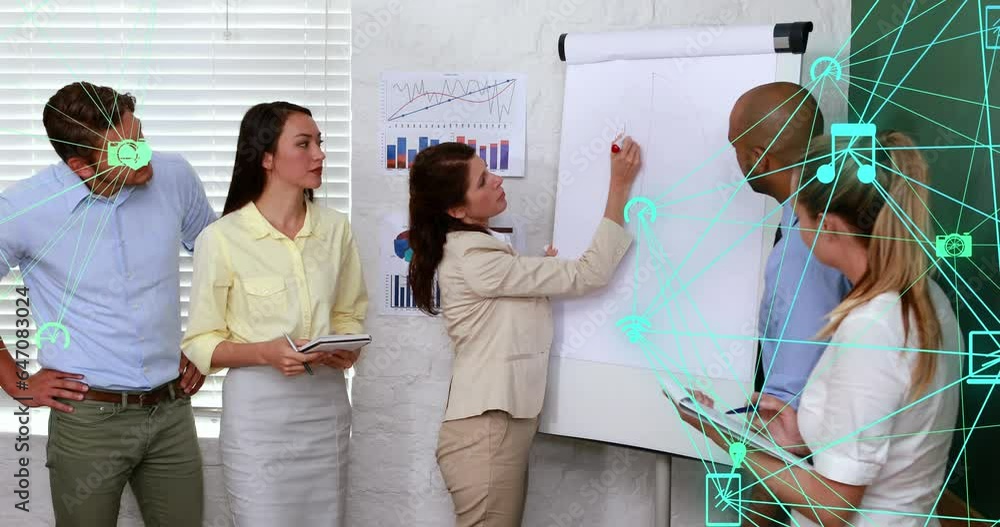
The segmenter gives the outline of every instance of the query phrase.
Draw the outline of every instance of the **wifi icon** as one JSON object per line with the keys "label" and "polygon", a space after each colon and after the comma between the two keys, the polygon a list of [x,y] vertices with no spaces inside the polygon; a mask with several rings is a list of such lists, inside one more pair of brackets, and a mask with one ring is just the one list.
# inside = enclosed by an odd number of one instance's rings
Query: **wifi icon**
{"label": "wifi icon", "polygon": [[616,326],[620,328],[628,338],[631,343],[638,343],[645,340],[644,333],[651,330],[651,322],[646,318],[641,316],[633,315],[624,317],[616,322]]}

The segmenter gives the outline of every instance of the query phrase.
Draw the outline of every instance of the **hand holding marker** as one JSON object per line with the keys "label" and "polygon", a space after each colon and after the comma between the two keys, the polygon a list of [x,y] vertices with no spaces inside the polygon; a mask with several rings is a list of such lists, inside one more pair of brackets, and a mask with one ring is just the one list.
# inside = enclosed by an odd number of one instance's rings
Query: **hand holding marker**
{"label": "hand holding marker", "polygon": [[611,148],[611,153],[619,153],[622,149],[624,137],[626,136],[626,128],[623,124],[622,131],[614,138]]}
{"label": "hand holding marker", "polygon": [[[614,154],[620,153],[623,147],[624,139],[626,136],[627,127],[623,124],[621,131],[616,136],[611,145],[611,152]],[[545,257],[554,257],[558,255],[558,249],[554,248],[550,243],[543,248]]]}

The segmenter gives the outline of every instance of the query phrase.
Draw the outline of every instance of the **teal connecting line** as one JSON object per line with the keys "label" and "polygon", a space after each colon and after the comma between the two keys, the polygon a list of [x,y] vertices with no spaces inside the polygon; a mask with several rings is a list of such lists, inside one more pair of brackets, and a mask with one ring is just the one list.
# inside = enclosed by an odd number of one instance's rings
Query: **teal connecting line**
{"label": "teal connecting line", "polygon": [[[968,5],[968,0],[963,0],[961,5],[955,11],[949,19],[938,32],[932,41],[930,46],[925,49],[902,78],[896,85],[876,111],[863,122],[873,122],[875,118],[882,110],[899,88],[913,72],[929,51],[941,36],[948,28],[965,5]],[[868,113],[863,111],[862,116]]]}
{"label": "teal connecting line", "polygon": [[[658,239],[649,235],[648,231],[645,231],[647,235],[642,238],[646,243],[652,245],[648,249],[651,254],[661,259],[662,262],[669,267],[671,263]],[[709,325],[702,311],[699,307],[697,302],[688,291],[684,291],[683,294],[689,303],[690,309],[700,326],[708,329]],[[719,335],[713,333],[709,331],[705,335],[711,342],[720,357],[724,354],[719,342]],[[704,361],[702,354],[694,354],[693,356],[701,360],[702,371],[706,371],[708,366]],[[750,399],[751,394],[746,392],[743,386],[740,386],[744,398]],[[689,379],[694,376],[684,368],[684,373]],[[673,325],[676,318],[672,316],[669,319]],[[679,347],[678,351],[683,355],[683,348]],[[675,333],[674,336],[678,341],[679,334]],[[709,394],[714,397],[718,397],[718,395]]]}
{"label": "teal connecting line", "polygon": [[[874,94],[878,89],[890,61],[889,59],[894,53],[900,38],[903,34],[902,26],[896,32],[896,36],[891,46],[889,55],[884,62],[877,78],[872,92],[861,114],[863,117],[867,112],[874,98]],[[904,17],[903,26],[905,26],[916,3],[917,2],[910,2],[910,5]],[[861,122],[867,122],[863,118]]]}
{"label": "teal connecting line", "polygon": [[[125,182],[124,173],[124,166],[116,172],[114,181],[109,185],[115,185],[120,177],[122,185],[114,191],[114,202],[111,207],[107,208],[99,224],[99,228],[92,239],[90,249],[80,267],[79,276],[73,288],[74,295],[93,254],[93,249],[103,232],[107,221],[113,211]],[[115,115],[117,110],[117,98],[110,112],[105,111],[102,104],[90,94],[88,90],[84,89],[91,101],[99,110],[108,122],[109,127],[115,125],[111,115]],[[66,308],[69,303],[67,296],[73,270],[71,266],[60,302],[61,307],[57,320],[58,324],[62,324]],[[82,224],[85,227],[90,209],[98,199],[90,193]],[[81,226],[81,232],[74,247],[73,258],[74,265],[77,261],[77,257],[84,234]],[[109,128],[101,138],[102,144],[109,144]]]}
{"label": "teal connecting line", "polygon": [[[725,211],[730,206],[737,196],[740,186],[731,195],[712,221],[708,225],[705,230],[695,241],[690,251],[685,256],[672,275],[669,277],[668,282],[675,280],[679,272],[707,238],[711,230]],[[784,124],[779,131],[764,150],[765,152],[769,152],[777,140],[791,122],[791,116]],[[648,318],[654,314],[658,307],[655,303],[657,298],[663,295],[665,289],[661,288],[654,299],[654,306],[645,312],[644,316]],[[753,165],[748,172],[753,174],[753,172],[762,160],[762,155]],[[796,110],[790,114],[793,116],[800,110],[806,99],[804,98],[796,107]],[[764,120],[760,120],[755,126]],[[719,256],[716,261],[724,255]]]}
{"label": "teal connecting line", "polygon": [[[988,141],[993,144],[992,125],[989,107],[989,81],[990,75],[986,68],[986,46],[984,45],[979,47],[982,51],[981,56],[982,60],[984,89],[983,93],[984,97],[984,104],[987,114],[986,124]],[[993,204],[994,209],[998,209],[998,200],[996,187],[998,182],[996,171],[994,155],[989,156],[990,168],[990,173],[993,181],[991,186],[992,190]],[[983,18],[984,14],[982,1],[978,0],[978,4],[980,17],[980,29],[984,31],[984,40],[985,38],[986,22]],[[995,229],[995,233],[997,244],[997,250],[998,262],[1000,262],[1000,225]]]}
{"label": "teal connecting line", "polygon": [[[692,247],[678,258],[672,257],[657,233],[654,223],[641,213],[635,215],[637,236],[634,266],[630,274],[635,286],[632,293],[630,317],[636,320],[621,329],[647,362],[661,388],[689,387],[697,381],[708,381],[703,390],[720,404],[723,400],[718,384],[706,374],[716,359],[729,379],[740,379],[745,362],[722,363],[723,342],[749,343],[767,341],[779,344],[825,344],[831,354],[858,344],[847,342],[828,343],[819,339],[787,339],[783,337],[791,322],[787,313],[777,338],[756,337],[753,333],[734,333],[728,330],[713,331],[704,304],[700,304],[691,289],[722,261],[764,228],[779,225],[783,207],[795,205],[799,193],[795,190],[787,200],[768,210],[760,221],[739,221],[726,216],[741,192],[748,192],[747,183],[790,169],[799,169],[806,161],[766,173],[748,177],[707,190],[678,195],[678,189],[691,178],[706,171],[720,156],[731,155],[731,144],[727,142],[649,202],[653,212],[664,218],[671,218],[704,225]],[[886,108],[897,108],[918,119],[935,124],[955,134],[964,144],[915,146],[913,150],[967,152],[970,156],[964,190],[958,198],[908,176],[892,164],[877,164],[879,168],[905,180],[913,191],[924,190],[948,204],[958,206],[959,218],[954,230],[958,231],[962,224],[962,214],[967,212],[972,220],[983,219],[970,232],[984,226],[993,227],[996,232],[996,244],[975,243],[976,250],[988,250],[995,247],[1000,260],[1000,209],[996,193],[997,182],[993,154],[1000,153],[1000,146],[993,143],[990,112],[998,108],[990,104],[988,93],[996,53],[987,66],[985,45],[983,51],[984,99],[982,103],[966,98],[905,86],[906,81],[932,50],[939,49],[942,44],[978,36],[983,45],[986,34],[983,3],[979,0],[980,31],[943,38],[959,13],[971,3],[964,0],[928,43],[903,49],[904,31],[914,32],[919,20],[935,10],[946,13],[944,6],[956,6],[956,1],[940,0],[922,11],[911,1],[901,25],[846,57],[841,58],[850,42],[875,13],[880,2],[875,0],[834,56],[837,63],[846,66],[882,62],[876,78],[854,77],[845,79],[844,85],[868,95],[863,108],[855,108],[837,81],[824,75],[810,82],[803,90],[814,93],[822,105],[825,91],[841,95],[859,123],[872,123]],[[955,304],[969,313],[969,323],[983,328],[1000,327],[1000,318],[985,296],[971,286],[966,276],[959,272],[958,259],[937,257],[932,233],[922,232],[885,190],[879,187],[888,207],[904,225],[911,236],[904,241],[918,245],[928,260],[928,267],[915,283],[937,273],[946,287],[954,292]],[[743,499],[744,509],[738,512],[753,523],[775,521],[754,509],[754,505],[779,504],[814,511],[825,510],[857,515],[864,521],[877,525],[888,514],[925,519],[925,526],[934,519],[979,521],[970,518],[894,512],[861,507],[823,507],[813,504],[783,503],[765,482],[777,480],[788,471],[792,481],[779,483],[806,497],[806,479],[814,477],[790,466],[772,473],[762,473],[751,482],[745,482],[740,492],[764,485],[773,502]],[[100,238],[108,224],[113,206],[99,216],[94,232],[84,233],[92,200],[77,215],[73,215],[57,229],[43,251],[21,271],[22,276],[28,276],[52,247],[79,226],[80,236],[75,241],[74,262],[64,288],[58,320],[62,321],[64,314],[77,293]],[[979,125],[973,138],[899,103],[894,97],[901,92],[920,94],[946,101],[980,106]],[[970,376],[983,371],[985,367],[965,375],[964,369],[962,378],[826,445],[814,445],[810,458],[847,441],[864,441],[900,437],[906,434],[893,434],[861,437],[863,433],[908,409],[919,411],[919,404],[945,391],[962,385]],[[970,203],[967,199],[976,154],[990,156],[990,176],[993,182],[992,209],[984,202]],[[707,474],[726,470],[725,460],[716,459],[715,446],[703,435],[707,430],[703,421],[701,431],[684,426],[684,431]],[[949,477],[955,473],[960,459],[965,460],[966,449],[974,433],[1000,425],[982,424],[985,406],[992,396],[992,386],[984,402],[972,419],[971,426],[965,426],[964,413],[961,427],[928,431],[932,434],[967,432],[960,446],[960,455],[948,472]],[[700,269],[691,269],[692,260],[722,225],[738,226],[729,232],[739,234]],[[717,213],[701,217],[668,211],[670,207],[690,202],[717,193],[730,194]],[[941,350],[904,346],[865,346],[875,351],[890,353],[930,353],[943,359],[985,357],[986,351]],[[662,270],[654,274],[655,293],[650,300],[639,294],[654,291],[640,282],[640,253],[662,264]],[[906,73],[895,83],[886,82],[891,63],[905,58],[914,59]],[[890,53],[872,58],[853,60],[880,42],[892,38]],[[850,157],[859,164],[865,162],[851,147],[829,160],[836,166]],[[59,199],[60,192],[0,220],[1,225],[52,199]],[[968,258],[967,262],[999,293],[1000,288],[987,271]],[[797,281],[788,311],[793,308],[803,287],[808,287],[804,271]],[[743,133],[748,134],[796,96],[792,96]],[[123,182],[117,173],[113,179],[115,201],[121,193]],[[942,222],[933,214],[929,203],[922,203],[940,231],[944,231]],[[654,74],[650,81],[650,99],[653,100],[660,80]],[[91,99],[108,120],[117,110],[102,108],[97,100]],[[831,231],[819,229],[809,249],[809,256],[813,254],[819,236]],[[128,75],[124,63],[115,63],[123,83]],[[733,489],[726,489],[717,481],[714,489],[720,494],[733,495]],[[797,236],[801,229],[785,225],[785,235]],[[778,275],[788,272],[782,253],[778,265]],[[908,147],[883,147],[878,144],[878,149],[887,152],[912,149]],[[739,383],[741,396],[750,399],[745,383]],[[746,442],[751,432],[749,421],[740,440]],[[151,14],[150,29],[155,25],[155,2]],[[821,220],[827,217],[830,205],[829,200],[821,215]],[[987,138],[981,141],[981,129],[985,121]],[[777,141],[776,136],[763,152],[768,153]],[[147,49],[151,46],[153,30],[148,32]],[[770,365],[763,374],[766,381],[772,373]],[[901,297],[915,284],[911,284],[899,293]],[[769,309],[766,320],[770,321],[774,313]],[[39,9],[51,4],[51,0],[45,0]],[[654,328],[653,320],[666,322]],[[790,119],[780,130],[784,130],[791,124]],[[72,71],[72,65],[67,60],[67,69]],[[0,253],[0,259],[7,262],[6,256]],[[92,235],[85,245],[85,235]],[[756,472],[761,467],[747,467]],[[714,503],[722,505],[721,496]],[[658,124],[651,122],[650,131]],[[837,188],[839,177],[832,184]],[[756,170],[759,161],[750,170]]]}
{"label": "teal connecting line", "polygon": [[645,240],[645,237],[644,238]]}
{"label": "teal connecting line", "polygon": [[[968,191],[972,178],[972,173],[975,162],[975,150],[970,156],[966,179],[961,200],[964,203],[968,197]],[[983,126],[983,122],[987,115],[987,105],[984,104],[980,109],[980,113],[976,128],[976,135],[975,140],[979,142],[979,136]],[[989,73],[986,78],[987,86],[992,78],[992,73],[996,60],[996,55],[995,51],[992,55]],[[954,231],[957,233],[962,224],[962,219],[964,212],[964,207],[959,209],[958,217],[956,222]]]}
{"label": "teal connecting line", "polygon": [[[931,46],[931,44],[916,47],[884,55],[877,56],[862,60],[851,60],[880,42],[903,30],[908,25],[913,23],[940,6],[944,5],[949,0],[940,0],[936,3],[915,16],[906,20],[898,27],[888,32],[864,46],[860,49],[852,52],[848,57],[840,61],[841,66],[858,65],[899,56],[911,51]],[[948,39],[937,42],[938,45],[952,39]],[[863,22],[857,26],[855,31],[863,26]],[[966,36],[976,35],[980,32],[974,32]],[[850,38],[845,42],[851,42]],[[872,6],[873,9],[877,3]]]}
{"label": "teal connecting line", "polygon": [[[653,201],[659,203],[664,197],[689,179],[703,170],[713,161],[722,155],[731,154],[732,143],[726,142],[726,144],[718,149],[702,163],[683,176],[675,183],[669,187],[659,196],[654,198]],[[765,121],[782,106],[788,103],[804,92],[810,91],[810,86],[815,86],[816,82],[825,83],[826,77],[821,78],[811,82],[797,93],[789,97],[781,104],[752,125],[735,139],[738,140],[743,137]],[[771,151],[769,147],[764,151]],[[756,163],[753,168],[756,169]]]}
{"label": "teal connecting line", "polygon": [[[924,274],[934,271],[940,271],[950,288],[954,290],[956,298],[960,305],[969,311],[977,323],[984,327],[988,327],[995,322],[1000,326],[1000,320],[983,298],[973,289],[951,261],[936,257],[932,252],[935,245],[929,236],[919,232],[915,232],[910,225],[910,220],[894,203],[889,203],[888,207],[897,215],[910,232],[913,238],[906,241],[917,244],[928,258],[930,264]],[[700,273],[680,286],[674,283],[676,277],[687,261],[686,257],[679,265],[669,266],[662,272],[671,276],[662,282],[663,286],[652,304],[643,312],[647,317],[655,314],[657,309],[665,309],[672,327],[668,330],[652,329],[644,333],[652,337],[659,335],[667,336],[674,339],[676,351],[680,351],[682,357],[686,356],[683,344],[678,340],[682,337],[704,337],[709,339],[717,352],[719,340],[726,339],[753,338],[742,335],[726,335],[710,331],[705,332],[693,331],[689,329],[678,330],[673,323],[676,317],[672,304],[681,295],[693,305],[693,310],[698,317],[701,312],[700,306],[689,297],[687,288],[699,277]],[[896,45],[902,32],[902,26],[896,33],[896,40],[893,44],[893,52],[884,57],[885,61],[882,68],[882,73],[886,71],[889,58],[898,58],[900,54],[919,50],[923,51],[898,84],[891,85],[882,81],[882,74],[874,81],[870,79],[857,79],[875,83],[871,89],[864,89],[869,95],[865,109],[858,113],[862,115],[867,114],[872,102],[877,99],[881,102],[872,114],[871,119],[879,114],[889,103],[915,114],[911,109],[904,107],[891,99],[898,90],[921,92],[932,96],[936,94],[922,90],[910,90],[903,85],[906,79],[930,50],[941,43],[982,33],[980,32],[967,34],[957,37],[946,39],[941,38],[945,31],[955,19],[960,10],[966,6],[967,2],[963,2],[937,34],[930,44],[896,52]],[[894,167],[882,165],[880,167],[904,179],[914,193],[918,188],[925,189],[934,195],[958,205],[961,212],[968,211],[984,218],[977,228],[989,222],[996,224],[1000,209],[995,203],[992,211],[985,211],[968,203],[965,199],[969,190],[968,185],[972,177],[972,161],[970,160],[963,192],[962,199],[958,199],[929,185],[913,179],[902,173]],[[975,138],[956,133],[971,143],[969,144],[917,147],[913,149],[930,150],[964,150],[974,154],[985,149],[989,154],[998,150],[990,136],[984,144],[980,142],[978,132]],[[964,352],[960,350],[928,350],[909,348],[899,348],[891,351],[934,353],[941,357],[954,356],[980,356],[986,353]],[[927,400],[944,390],[952,388],[963,383],[967,377],[963,375],[961,379],[941,389],[928,394],[904,408],[871,424],[868,428],[875,425]],[[665,217],[672,217],[698,220],[707,223],[706,233],[716,223],[742,224],[741,222],[724,219],[720,219],[720,214],[713,218],[694,218],[690,215],[680,214],[673,214],[665,211],[660,214]],[[883,511],[860,508],[845,508],[839,509],[831,508],[827,510],[839,510],[860,515],[862,517],[873,515],[868,520],[878,524],[878,516],[886,514],[897,514],[893,511]],[[644,243],[648,243],[658,248],[650,248],[651,254],[664,260],[669,260],[664,257],[662,248],[657,240],[651,240],[648,233],[648,225],[643,223],[643,234],[640,239]],[[993,425],[980,426],[981,417],[986,403],[983,404],[971,427],[962,427],[962,432],[971,432],[965,436],[966,440],[962,446],[963,454],[968,440],[977,428],[982,429]],[[707,192],[701,192],[687,196],[677,196],[668,201],[657,204],[665,207],[703,196],[719,190],[717,188]],[[930,219],[937,224],[938,228],[944,230],[940,220],[933,213],[929,204],[921,199],[917,199],[927,211]],[[987,101],[982,105],[979,123],[990,122],[988,112],[994,108]],[[997,283],[993,281],[987,272],[970,260],[970,262],[980,274],[987,278],[992,286],[997,288]],[[978,104],[973,101],[941,94],[941,99],[971,104]],[[746,225],[753,229],[771,224],[766,217],[762,222],[747,222]],[[673,285],[674,295],[669,295],[661,302],[656,301],[662,297],[667,284]],[[891,91],[888,96],[882,96],[877,93],[880,85],[891,86]],[[985,308],[991,321],[985,320],[978,315],[977,306]],[[933,518],[938,518],[936,514],[913,514],[912,516],[923,518],[928,522]],[[975,244],[975,246],[994,247],[1000,248],[1000,231],[998,231],[998,239],[996,244]],[[734,194],[742,188],[744,181],[727,186],[732,188]],[[911,17],[913,4],[907,15],[907,19],[903,25],[911,24],[915,17]],[[861,429],[840,441],[852,440],[865,429]],[[692,372],[682,371],[682,373],[689,381],[696,377]],[[651,341],[643,339],[642,346],[644,350],[653,345]],[[879,145],[879,149],[886,151],[909,149],[907,148],[885,148]],[[855,162],[862,162],[855,152],[847,152],[850,156],[856,158]],[[957,430],[940,430],[931,433],[952,433]],[[827,445],[816,449],[815,454],[834,445]],[[952,465],[949,473],[953,473],[957,467],[958,460]],[[744,515],[757,513],[749,509],[742,512]],[[967,519],[971,522],[973,518],[941,517],[951,519]],[[988,86],[988,74],[984,67],[984,77]],[[933,122],[928,116],[918,114],[917,116]],[[938,2],[931,9],[944,5],[944,2]],[[950,271],[954,276],[949,279],[945,271]],[[662,386],[667,383],[667,379],[659,379]],[[847,99],[846,95],[834,84],[835,88]],[[727,202],[721,209],[726,210],[731,202]],[[886,195],[887,201],[891,202],[891,197],[882,190]],[[931,10],[929,9],[916,16],[922,16]],[[848,80],[853,86],[862,88],[852,81]],[[656,353],[665,355],[669,355],[663,350]],[[776,473],[763,477],[767,479],[776,475]],[[964,294],[960,289],[964,287],[968,291]],[[954,132],[956,131],[942,125],[942,127]],[[798,491],[804,492],[800,483]],[[943,490],[938,496],[939,501],[943,494]],[[779,338],[777,342],[788,342]],[[781,502],[775,496],[775,503]],[[634,306],[633,315],[638,311]],[[798,286],[802,286],[801,277]],[[851,343],[842,343],[848,347]],[[838,343],[830,347],[835,349]],[[759,481],[750,486],[759,485]],[[677,381],[671,373],[672,380]],[[991,177],[994,172],[991,166]],[[678,382],[679,387],[684,383]],[[871,9],[866,17],[872,13]],[[638,300],[635,296],[634,302]]]}
{"label": "teal connecting line", "polygon": [[[38,265],[53,248],[57,242],[61,240],[83,217],[83,212],[77,212],[72,215],[56,230],[55,234],[51,237],[37,254],[33,256],[21,270],[21,277],[29,276],[34,268]],[[88,182],[94,180],[112,169],[98,173],[84,181]],[[3,296],[8,297],[13,289],[13,285],[2,292]],[[10,267],[9,261],[5,259],[5,263]],[[39,315],[37,312],[33,315],[37,318]]]}
{"label": "teal connecting line", "polygon": [[[96,246],[106,226],[123,188],[124,180],[113,191],[114,201],[101,218],[97,229],[90,241],[84,258],[78,263],[76,257],[84,234],[82,229],[74,250],[74,263],[80,264],[75,281],[68,277],[62,297],[58,320],[60,324],[66,311],[83,279],[84,273],[96,250]],[[47,202],[90,182],[96,180],[105,173],[101,172],[89,179],[57,193],[9,216],[0,220],[1,225]],[[117,113],[117,100],[109,112],[92,94],[85,90],[92,103],[111,126],[114,122],[111,116]],[[152,37],[154,32],[157,9],[155,0],[150,5],[150,22],[149,31],[145,31],[147,50],[151,49]],[[52,240],[47,243],[47,248],[42,249],[46,253],[54,246],[56,241],[64,236],[77,220],[72,218],[66,225],[70,228],[57,230]],[[57,108],[50,107],[83,128],[102,139],[104,145],[108,143],[108,137],[80,123]],[[118,61],[116,65],[120,80],[119,85],[123,85],[127,73],[124,62]],[[22,279],[39,262],[43,255],[36,255],[34,259],[22,273]],[[95,200],[91,196],[83,212],[81,225],[86,225],[86,217]],[[63,65],[77,78],[85,78],[74,70],[74,64],[66,58]],[[88,145],[75,144],[75,146],[97,150],[104,150]],[[40,42],[51,49],[52,44],[43,38]],[[33,17],[46,4],[43,4],[28,16]],[[120,174],[117,174],[111,185],[117,185]],[[129,128],[127,136],[132,137],[134,130]],[[71,292],[69,285],[73,283]],[[120,173],[124,169],[117,169]],[[70,273],[74,272],[71,266]]]}

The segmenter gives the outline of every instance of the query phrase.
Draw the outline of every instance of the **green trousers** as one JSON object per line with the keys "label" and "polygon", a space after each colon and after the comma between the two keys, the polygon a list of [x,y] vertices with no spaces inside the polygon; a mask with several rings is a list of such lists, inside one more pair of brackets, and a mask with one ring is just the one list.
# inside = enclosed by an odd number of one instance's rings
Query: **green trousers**
{"label": "green trousers", "polygon": [[147,407],[92,401],[63,401],[75,408],[73,414],[51,410],[46,465],[49,470],[51,492],[57,527],[113,527],[117,526],[122,492],[127,482],[137,498],[145,527],[189,527],[203,525],[203,484],[202,461],[189,398],[178,398]]}

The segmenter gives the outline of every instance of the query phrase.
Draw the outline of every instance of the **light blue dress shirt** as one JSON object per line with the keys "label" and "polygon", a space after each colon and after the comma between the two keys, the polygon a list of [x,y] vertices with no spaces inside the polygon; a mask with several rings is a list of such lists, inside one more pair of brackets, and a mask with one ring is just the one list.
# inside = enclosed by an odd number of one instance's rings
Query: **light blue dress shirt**
{"label": "light blue dress shirt", "polygon": [[181,335],[179,281],[179,255],[182,244],[190,252],[200,231],[216,218],[197,175],[189,163],[177,154],[154,153],[151,161],[153,176],[145,186],[126,187],[110,199],[93,195],[81,180],[64,162],[53,165],[0,193],[0,277],[19,265],[29,293],[31,315],[38,330],[48,323],[61,323],[69,333],[69,345],[64,350],[61,337],[48,342],[52,327],[43,332],[38,358],[42,367],[84,375],[84,382],[95,388],[111,390],[148,390],[178,377]]}
{"label": "light blue dress shirt", "polygon": [[764,292],[759,313],[758,332],[762,335],[761,352],[764,381],[763,392],[777,397],[787,402],[797,409],[800,394],[812,371],[826,347],[825,343],[804,343],[817,342],[816,335],[827,323],[827,316],[842,300],[852,287],[846,277],[837,270],[823,264],[810,254],[811,247],[804,242],[797,227],[798,221],[791,205],[784,205],[781,223],[783,237],[773,248],[766,262]]}

